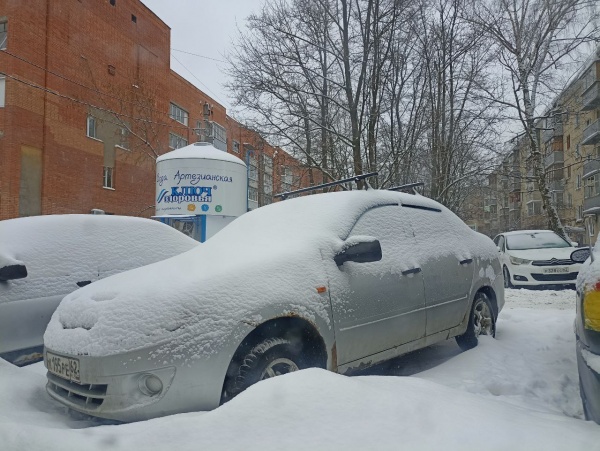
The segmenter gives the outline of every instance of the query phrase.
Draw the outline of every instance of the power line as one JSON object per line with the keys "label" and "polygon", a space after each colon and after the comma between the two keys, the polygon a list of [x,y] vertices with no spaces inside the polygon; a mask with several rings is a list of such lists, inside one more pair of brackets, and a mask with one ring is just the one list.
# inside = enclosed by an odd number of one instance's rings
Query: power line
{"label": "power line", "polygon": [[227,64],[227,61],[222,60],[206,56],[189,52],[177,49],[172,48],[171,51],[174,51],[190,55],[195,56],[201,58],[210,60]]}
{"label": "power line", "polygon": [[216,100],[217,100],[222,104],[226,103],[224,102],[214,93],[189,69],[174,55],[172,55],[174,59],[196,79],[200,84],[206,88],[208,92],[212,94]]}

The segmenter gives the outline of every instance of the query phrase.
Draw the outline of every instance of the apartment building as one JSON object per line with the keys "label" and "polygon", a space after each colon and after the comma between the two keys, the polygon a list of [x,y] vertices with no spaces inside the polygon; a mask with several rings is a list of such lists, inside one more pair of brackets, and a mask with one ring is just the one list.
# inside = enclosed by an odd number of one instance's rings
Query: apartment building
{"label": "apartment building", "polygon": [[250,194],[255,207],[272,202],[274,191],[298,187],[306,181],[301,164],[281,149],[273,148],[255,131],[246,128],[228,116],[225,107],[187,81],[170,68],[170,28],[139,0],[30,0],[23,2],[0,0],[0,219],[43,214],[68,213],[89,213],[93,208],[116,214],[150,216],[154,213],[155,193],[155,158],[165,152],[201,140],[212,142],[215,147],[248,159],[251,182]]}
{"label": "apartment building", "polygon": [[[543,163],[546,177],[553,201],[562,222],[572,240],[582,244],[594,243],[598,235],[600,210],[600,47],[582,68],[577,76],[560,94],[536,125],[538,139],[544,155]],[[482,192],[482,208],[466,220],[479,223],[479,231],[492,237],[503,231],[525,229],[547,229],[547,220],[542,207],[542,202],[534,175],[527,142],[522,138],[516,142],[500,164],[488,178],[488,183]],[[586,233],[584,220],[589,228]]]}

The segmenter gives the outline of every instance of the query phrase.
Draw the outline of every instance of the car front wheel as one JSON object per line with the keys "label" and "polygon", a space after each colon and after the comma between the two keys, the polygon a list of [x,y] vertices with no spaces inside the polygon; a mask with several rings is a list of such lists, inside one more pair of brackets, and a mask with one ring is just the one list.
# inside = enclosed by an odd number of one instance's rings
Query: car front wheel
{"label": "car front wheel", "polygon": [[495,336],[495,321],[490,300],[484,293],[478,292],[473,303],[466,332],[462,335],[455,338],[461,349],[466,350],[474,348],[478,343],[478,337],[481,335]]}
{"label": "car front wheel", "polygon": [[504,283],[504,287],[507,288],[514,288],[514,286],[511,281],[510,277],[510,273],[507,267],[505,265],[503,268]]}
{"label": "car front wheel", "polygon": [[243,391],[250,386],[262,380],[281,375],[293,372],[306,368],[307,366],[293,345],[290,341],[282,338],[269,338],[254,346],[242,359],[236,374],[231,380],[227,390],[227,398],[232,398]]}

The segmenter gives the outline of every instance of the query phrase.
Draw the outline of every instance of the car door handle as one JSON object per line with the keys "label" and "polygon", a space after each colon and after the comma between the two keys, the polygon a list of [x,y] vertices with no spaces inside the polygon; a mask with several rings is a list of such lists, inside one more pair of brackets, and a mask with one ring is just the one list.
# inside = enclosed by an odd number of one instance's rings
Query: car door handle
{"label": "car door handle", "polygon": [[472,258],[467,258],[469,259],[465,259],[459,262],[462,265],[470,264],[474,261],[473,260]]}
{"label": "car door handle", "polygon": [[416,268],[409,269],[401,272],[403,276],[404,275],[415,274],[421,272],[421,268],[419,267],[414,267]]}

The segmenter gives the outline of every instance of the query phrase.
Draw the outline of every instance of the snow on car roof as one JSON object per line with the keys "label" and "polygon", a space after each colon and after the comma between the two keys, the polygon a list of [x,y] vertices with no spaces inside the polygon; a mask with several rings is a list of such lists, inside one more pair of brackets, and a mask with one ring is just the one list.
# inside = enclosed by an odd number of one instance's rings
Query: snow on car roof
{"label": "snow on car roof", "polygon": [[554,233],[556,233],[550,230],[518,230],[516,231],[505,232],[501,234],[507,236],[525,234],[543,233],[547,232]]}
{"label": "snow on car roof", "polygon": [[432,220],[418,225],[426,230],[434,225],[449,229],[448,239],[434,241],[426,250],[412,243],[407,244],[406,251],[414,260],[433,258],[446,254],[497,259],[497,251],[490,239],[473,231],[451,212],[433,200],[420,196],[381,190],[358,191],[354,190],[300,197],[269,205],[242,215],[198,248],[168,260],[114,276],[83,288],[65,298],[52,318],[44,339],[47,348],[70,354],[84,353],[94,356],[115,354],[145,347],[150,343],[165,343],[154,355],[171,362],[184,355],[211,355],[243,320],[261,321],[261,312],[269,311],[273,305],[283,303],[288,311],[313,321],[329,324],[328,308],[314,287],[329,283],[324,260],[333,265],[333,256],[341,247],[359,217],[370,208],[383,205],[406,204],[434,209]]}
{"label": "snow on car roof", "polygon": [[142,218],[110,215],[48,215],[19,218],[0,221],[0,262],[22,262],[27,266],[28,278],[11,281],[9,290],[8,285],[0,285],[0,302],[8,302],[25,298],[30,299],[56,294],[66,294],[77,288],[76,282],[90,279],[90,274],[108,276],[120,271],[158,261],[191,249],[199,244],[180,232],[157,221]]}

